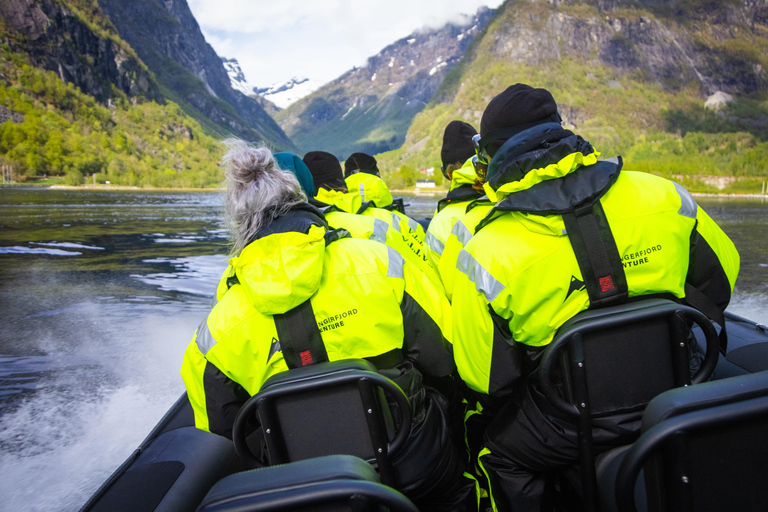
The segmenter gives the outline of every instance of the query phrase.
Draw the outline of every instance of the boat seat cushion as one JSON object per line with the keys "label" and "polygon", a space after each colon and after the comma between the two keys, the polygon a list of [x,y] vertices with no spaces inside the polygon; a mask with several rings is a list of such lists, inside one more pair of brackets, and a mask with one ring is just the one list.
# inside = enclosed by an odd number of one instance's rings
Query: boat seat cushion
{"label": "boat seat cushion", "polygon": [[725,379],[698,384],[693,386],[673,389],[665,392],[651,401],[643,416],[643,431],[644,431],[664,420],[691,411],[738,402],[748,399],[763,396],[768,396],[768,371],[740,376],[736,378]]}
{"label": "boat seat cushion", "polygon": [[230,505],[239,510],[247,504],[258,502],[261,497],[269,495],[270,491],[281,492],[291,488],[299,488],[308,484],[339,480],[347,480],[379,482],[379,476],[373,467],[362,459],[348,455],[331,455],[242,472],[228,476],[215,484],[204,498],[198,510],[199,512],[219,510],[228,510],[225,505]]}

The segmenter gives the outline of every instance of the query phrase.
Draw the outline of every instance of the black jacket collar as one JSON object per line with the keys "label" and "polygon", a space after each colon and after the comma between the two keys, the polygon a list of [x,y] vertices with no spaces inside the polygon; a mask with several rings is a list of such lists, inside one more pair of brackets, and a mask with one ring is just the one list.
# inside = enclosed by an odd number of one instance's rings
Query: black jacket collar
{"label": "black jacket collar", "polygon": [[275,216],[270,223],[257,232],[254,241],[272,234],[280,233],[293,232],[308,233],[310,228],[314,225],[328,228],[323,212],[314,205],[309,203],[300,203],[291,208],[290,210],[280,215]]}
{"label": "black jacket collar", "polygon": [[466,183],[449,191],[445,198],[441,199],[438,203],[437,208],[438,213],[449,204],[457,202],[473,201],[483,196],[484,194],[475,190],[471,184]]}

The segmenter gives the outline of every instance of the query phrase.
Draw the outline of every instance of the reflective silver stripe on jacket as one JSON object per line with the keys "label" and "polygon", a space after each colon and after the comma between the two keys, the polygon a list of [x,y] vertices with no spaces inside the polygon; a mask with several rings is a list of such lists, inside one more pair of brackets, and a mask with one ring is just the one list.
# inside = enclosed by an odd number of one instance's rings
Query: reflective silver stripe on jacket
{"label": "reflective silver stripe on jacket", "polygon": [[409,217],[407,217],[408,223],[408,225],[412,231],[417,232],[420,224],[413,219]]}
{"label": "reflective silver stripe on jacket", "polygon": [[673,183],[681,199],[681,207],[678,213],[683,216],[695,219],[697,212],[697,204],[691,195],[687,190],[674,181]]}
{"label": "reflective silver stripe on jacket", "polygon": [[380,219],[374,219],[374,223],[373,232],[369,239],[382,243],[385,243],[387,230],[389,229],[389,225],[384,221]]}
{"label": "reflective silver stripe on jacket", "polygon": [[401,224],[401,220],[399,216],[394,212],[391,212],[392,224],[392,225],[397,231],[402,233]]}
{"label": "reflective silver stripe on jacket", "polygon": [[205,318],[197,329],[196,343],[200,351],[204,355],[208,354],[207,353],[217,342],[213,337],[207,325],[207,318]]}
{"label": "reflective silver stripe on jacket", "polygon": [[446,245],[429,231],[426,235],[426,241],[431,250],[438,255],[442,255],[442,254]]}
{"label": "reflective silver stripe on jacket", "polygon": [[459,241],[463,247],[473,236],[469,229],[459,220],[454,225],[451,232]]}
{"label": "reflective silver stripe on jacket", "polygon": [[389,262],[387,272],[387,277],[391,277],[403,279],[404,277],[404,260],[402,256],[395,250],[387,245],[387,247],[389,258]]}
{"label": "reflective silver stripe on jacket", "polygon": [[490,304],[505,288],[503,284],[497,280],[485,269],[480,265],[470,253],[462,249],[458,255],[457,264],[457,269],[466,275],[475,285],[477,291],[483,293]]}

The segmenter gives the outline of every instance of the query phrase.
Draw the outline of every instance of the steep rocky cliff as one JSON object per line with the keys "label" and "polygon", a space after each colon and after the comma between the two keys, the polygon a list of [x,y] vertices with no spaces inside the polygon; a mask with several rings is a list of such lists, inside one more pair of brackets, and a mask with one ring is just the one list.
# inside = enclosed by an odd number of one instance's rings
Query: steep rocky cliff
{"label": "steep rocky cliff", "polygon": [[122,0],[99,0],[99,5],[115,26],[121,37],[126,40],[155,75],[168,94],[202,122],[215,123],[214,130],[224,135],[231,133],[249,139],[264,139],[278,149],[293,149],[293,145],[283,131],[255,100],[233,89],[221,59],[207,43],[185,0],[136,0],[129,2]]}
{"label": "steep rocky cliff", "polygon": [[97,183],[151,187],[212,187],[222,183],[221,169],[216,165],[222,151],[215,139],[166,95],[152,73],[117,32],[94,0],[0,0],[0,163],[13,169],[13,181],[39,181],[77,185]]}
{"label": "steep rocky cliff", "polygon": [[449,71],[459,62],[472,40],[481,33],[492,15],[491,9],[483,8],[461,24],[449,24],[437,30],[419,31],[388,46],[369,59],[365,67],[353,69],[277,114],[276,118],[287,133],[302,151],[322,149],[344,158],[355,151],[375,153],[399,147],[414,116],[427,105]]}
{"label": "steep rocky cliff", "polygon": [[[432,104],[414,119],[402,147],[381,157],[391,167],[406,162],[421,168],[438,164],[442,130],[452,119],[461,119],[479,127],[481,115],[490,98],[517,81],[551,89],[566,125],[580,132],[608,154],[622,153],[638,162],[669,160],[659,168],[710,166],[713,172],[758,173],[758,163],[728,164],[729,170],[722,169],[724,160],[695,164],[685,155],[719,156],[726,145],[730,148],[724,159],[761,146],[768,136],[768,23],[768,3],[764,0],[507,0],[499,9],[483,37],[471,46],[460,65],[447,75]],[[735,102],[716,114],[704,108],[705,99],[718,90],[734,96]],[[702,133],[696,143],[688,133]],[[735,134],[727,137],[709,135],[720,133]]]}
{"label": "steep rocky cliff", "polygon": [[138,96],[162,101],[162,96],[148,71],[128,45],[118,39],[113,27],[104,18],[87,11],[87,1],[78,10],[78,3],[67,4],[53,0],[1,0],[0,5],[0,15],[8,32],[7,40],[12,49],[26,52],[34,66],[55,72],[64,81],[73,84],[103,103],[114,97],[112,86],[131,97]]}

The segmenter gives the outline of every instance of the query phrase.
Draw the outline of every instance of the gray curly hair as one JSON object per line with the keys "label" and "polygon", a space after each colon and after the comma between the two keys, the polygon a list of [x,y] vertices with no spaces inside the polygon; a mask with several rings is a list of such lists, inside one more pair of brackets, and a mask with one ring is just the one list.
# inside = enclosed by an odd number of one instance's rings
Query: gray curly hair
{"label": "gray curly hair", "polygon": [[255,146],[237,138],[229,138],[221,143],[229,149],[222,158],[227,186],[225,207],[230,220],[233,240],[232,255],[239,254],[245,246],[252,241],[259,230],[270,223],[273,218],[288,211],[292,207],[307,200],[296,177],[291,172],[281,170],[273,157],[271,151],[262,145]]}

